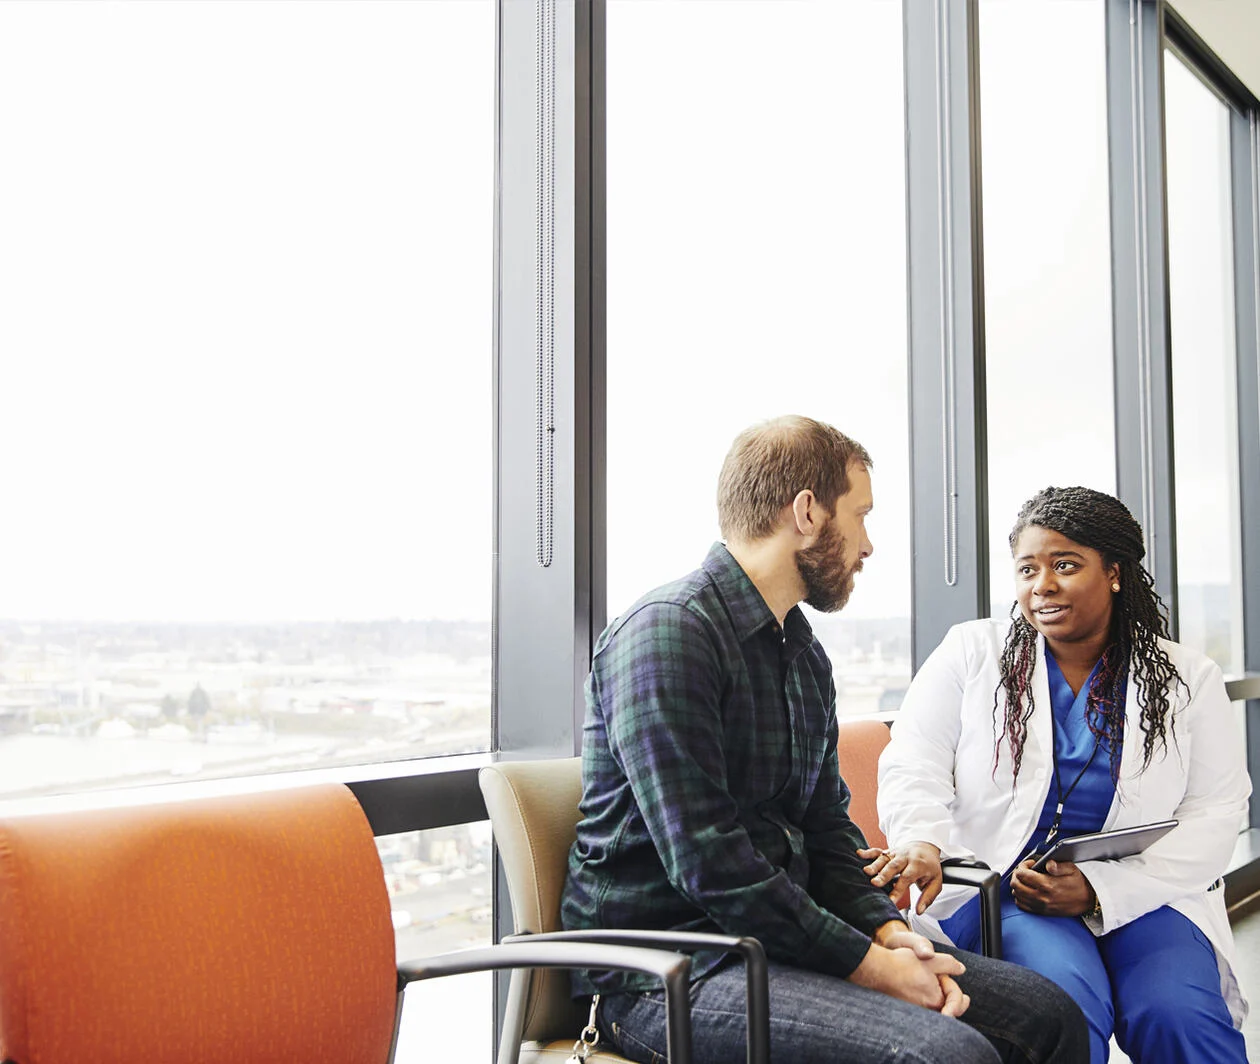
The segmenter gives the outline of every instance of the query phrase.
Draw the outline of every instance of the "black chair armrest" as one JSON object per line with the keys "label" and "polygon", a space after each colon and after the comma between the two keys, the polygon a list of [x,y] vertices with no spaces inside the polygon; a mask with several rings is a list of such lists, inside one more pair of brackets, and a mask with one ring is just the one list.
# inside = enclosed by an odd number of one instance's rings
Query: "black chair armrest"
{"label": "black chair armrest", "polygon": [[766,954],[759,941],[754,938],[692,932],[664,931],[629,929],[593,929],[532,934],[528,932],[504,937],[503,942],[533,941],[542,942],[582,941],[605,944],[636,945],[688,952],[715,950],[740,953],[744,961],[747,981],[746,999],[747,1064],[769,1064],[768,974]]}
{"label": "black chair armrest", "polygon": [[661,979],[665,987],[668,1059],[674,1064],[691,1064],[691,1034],[688,990],[690,980],[691,958],[677,952],[626,945],[573,941],[542,941],[544,936],[526,936],[496,946],[468,949],[400,963],[398,967],[399,990],[414,981],[480,971],[531,968],[599,968],[648,972]]}
{"label": "black chair armrest", "polygon": [[1002,941],[1000,903],[1000,875],[988,867],[984,862],[960,858],[951,858],[942,861],[943,883],[948,884],[972,886],[979,889],[981,916],[982,951],[985,956],[1002,960]]}

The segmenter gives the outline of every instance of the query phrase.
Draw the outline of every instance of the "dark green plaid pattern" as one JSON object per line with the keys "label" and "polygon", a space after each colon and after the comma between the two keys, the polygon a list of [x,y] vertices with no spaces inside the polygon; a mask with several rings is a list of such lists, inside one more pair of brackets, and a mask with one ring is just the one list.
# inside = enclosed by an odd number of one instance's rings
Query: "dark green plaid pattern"
{"label": "dark green plaid pattern", "polygon": [[[640,928],[706,931],[757,937],[772,959],[844,977],[864,958],[873,928],[900,915],[884,893],[871,886],[854,851],[866,843],[848,815],[849,793],[838,772],[835,691],[830,663],[798,607],[789,612],[783,632],[760,594],[724,546],[715,543],[700,569],[645,596],[606,629],[596,646],[586,688],[581,815],[562,901],[562,920],[566,928]],[[652,976],[598,971],[574,975],[574,994],[654,988]],[[694,961],[693,979],[712,968],[722,958],[703,954]]]}

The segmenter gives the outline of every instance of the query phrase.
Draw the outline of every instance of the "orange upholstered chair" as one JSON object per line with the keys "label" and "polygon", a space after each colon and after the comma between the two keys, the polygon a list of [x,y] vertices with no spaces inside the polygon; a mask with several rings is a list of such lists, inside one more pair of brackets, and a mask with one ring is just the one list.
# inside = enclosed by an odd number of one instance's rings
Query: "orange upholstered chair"
{"label": "orange upholstered chair", "polygon": [[662,978],[669,996],[672,1033],[684,1061],[690,1046],[685,1006],[689,960],[673,952],[590,945],[524,943],[469,950],[396,966],[394,936],[384,878],[370,826],[350,790],[337,784],[231,797],[0,820],[0,1059],[9,1064],[295,1064],[385,1064],[392,1057],[403,983],[471,970],[581,965],[650,970]]}
{"label": "orange upholstered chair", "polygon": [[[879,756],[892,737],[888,725],[878,720],[843,721],[839,722],[838,753],[840,773],[850,791],[849,816],[862,832],[870,847],[887,847],[886,837],[880,828],[877,804]],[[974,886],[980,891],[983,954],[997,958],[1002,956],[1000,914],[1000,876],[981,862],[955,860],[943,862],[944,883]],[[908,895],[901,907],[908,906]]]}
{"label": "orange upholstered chair", "polygon": [[840,720],[838,750],[840,773],[851,793],[849,812],[851,818],[862,832],[870,847],[884,848],[888,842],[880,829],[877,805],[878,767],[879,756],[890,739],[889,725],[877,720],[844,721]]}

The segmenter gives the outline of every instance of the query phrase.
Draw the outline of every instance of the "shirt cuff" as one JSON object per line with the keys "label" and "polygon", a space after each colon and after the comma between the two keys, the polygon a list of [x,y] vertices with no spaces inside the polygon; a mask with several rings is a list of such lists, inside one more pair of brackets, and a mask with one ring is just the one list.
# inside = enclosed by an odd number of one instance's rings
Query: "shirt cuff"
{"label": "shirt cuff", "polygon": [[803,954],[797,963],[802,967],[845,979],[859,966],[872,945],[872,938],[831,914],[827,914],[816,934],[810,936],[812,944]]}

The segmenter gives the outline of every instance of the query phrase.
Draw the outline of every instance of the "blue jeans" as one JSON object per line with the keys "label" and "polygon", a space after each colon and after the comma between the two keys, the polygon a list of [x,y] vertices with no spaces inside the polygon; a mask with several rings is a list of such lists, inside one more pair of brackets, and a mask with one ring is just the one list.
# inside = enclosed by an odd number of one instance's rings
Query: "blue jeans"
{"label": "blue jeans", "polygon": [[[771,962],[769,970],[771,1061],[784,1064],[982,1064],[1005,1061],[1045,1064],[1083,1064],[1089,1057],[1086,1026],[1079,1009],[1061,989],[1028,969],[940,946],[940,951],[956,953],[968,968],[958,981],[972,1001],[962,1019],[950,1018],[835,977]],[[741,962],[730,961],[691,985],[693,1057],[697,1064],[736,1064],[746,1056],[745,977]],[[665,1010],[662,992],[613,994],[601,1000],[598,1016],[601,1037],[627,1058],[648,1064],[665,1061]]]}
{"label": "blue jeans", "polygon": [[[1036,915],[1019,910],[1006,889],[1002,902],[1003,953],[1007,959],[1031,968],[1063,987],[1084,1011],[1090,1030],[1090,1064],[1103,1064],[1108,1058],[1111,1035],[1135,1064],[1246,1064],[1246,1048],[1243,1034],[1235,1028],[1221,992],[1215,950],[1202,931],[1178,911],[1163,906],[1097,939],[1077,918]],[[946,929],[964,947],[979,937],[977,909]]]}

